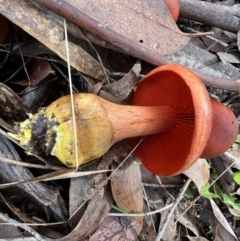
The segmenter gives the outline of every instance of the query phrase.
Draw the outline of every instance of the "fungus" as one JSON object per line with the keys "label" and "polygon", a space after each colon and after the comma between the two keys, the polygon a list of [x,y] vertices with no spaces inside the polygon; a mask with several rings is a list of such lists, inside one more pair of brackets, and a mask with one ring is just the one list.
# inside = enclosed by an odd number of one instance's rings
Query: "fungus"
{"label": "fungus", "polygon": [[[232,111],[224,105],[213,99],[208,97],[208,94],[202,89],[201,80],[187,69],[181,66],[173,65],[167,65],[163,67],[157,68],[144,77],[139,84],[134,97],[133,105],[166,105],[170,106],[175,110],[177,123],[171,131],[163,135],[160,133],[154,135],[146,136],[141,144],[135,151],[135,155],[138,156],[147,169],[158,175],[176,175],[188,169],[199,157],[208,158],[217,156],[229,149],[236,139],[238,132],[238,126],[236,118]],[[134,147],[141,138],[132,138],[132,143]],[[184,88],[179,86],[184,85]]]}
{"label": "fungus", "polygon": [[209,139],[203,153],[202,153],[201,157],[204,158],[215,157],[220,155],[229,149],[236,139],[238,134],[238,125],[237,120],[233,112],[227,107],[216,100],[212,98],[211,97],[211,101],[213,113],[212,127]]}
{"label": "fungus", "polygon": [[158,175],[176,175],[190,167],[201,155],[204,151],[211,132],[213,115],[211,101],[204,85],[198,77],[185,67],[178,65],[166,65],[157,68],[144,77],[140,82],[137,88],[132,106],[117,105],[92,94],[73,94],[76,119],[78,143],[78,163],[76,159],[70,96],[65,96],[57,100],[45,109],[32,116],[27,120],[19,124],[19,135],[10,134],[31,152],[41,149],[47,154],[55,155],[63,163],[69,167],[73,168],[95,159],[106,153],[113,144],[122,139],[131,137],[133,147],[140,141],[140,135],[145,137],[135,152],[147,169]]}
{"label": "fungus", "polygon": [[[178,65],[166,65],[155,69],[145,76],[138,85],[134,96],[133,105],[142,106],[170,106],[174,111],[176,123],[173,129],[165,134],[159,133],[153,135],[145,136],[142,142],[135,151],[135,155],[139,157],[145,167],[150,171],[158,175],[166,176],[179,174],[191,166],[201,155],[207,143],[212,126],[212,109],[210,99],[206,88],[198,77],[185,67]],[[140,138],[132,138],[133,147],[139,142]]]}

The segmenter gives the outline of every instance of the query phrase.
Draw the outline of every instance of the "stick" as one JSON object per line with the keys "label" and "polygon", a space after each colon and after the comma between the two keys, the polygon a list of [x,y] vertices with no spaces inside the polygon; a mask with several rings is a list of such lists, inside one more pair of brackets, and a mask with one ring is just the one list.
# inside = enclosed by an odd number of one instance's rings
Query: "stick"
{"label": "stick", "polygon": [[198,22],[212,26],[218,27],[219,28],[230,32],[237,33],[240,28],[240,23],[239,19],[240,15],[240,9],[222,5],[214,3],[200,1],[186,0],[179,0],[180,6],[180,17]]}
{"label": "stick", "polygon": [[181,200],[186,190],[191,182],[191,179],[188,179],[184,185],[181,192],[179,194],[175,202],[170,211],[166,217],[163,223],[163,225],[155,240],[156,241],[160,241],[163,235],[170,220],[172,215],[174,212],[177,206]]}
{"label": "stick", "polygon": [[[43,5],[49,9],[88,31],[92,34],[105,41],[108,43],[112,43],[117,49],[121,49],[121,52],[133,56],[149,63],[155,66],[158,66],[166,64],[170,64],[175,63],[165,57],[155,52],[153,52],[139,44],[136,43],[117,33],[111,29],[107,27],[101,27],[98,22],[79,10],[75,8],[63,0],[34,0]],[[233,91],[240,93],[240,79],[232,79],[220,78],[204,74],[196,70],[192,71],[201,78],[205,85],[215,88],[218,88]]]}

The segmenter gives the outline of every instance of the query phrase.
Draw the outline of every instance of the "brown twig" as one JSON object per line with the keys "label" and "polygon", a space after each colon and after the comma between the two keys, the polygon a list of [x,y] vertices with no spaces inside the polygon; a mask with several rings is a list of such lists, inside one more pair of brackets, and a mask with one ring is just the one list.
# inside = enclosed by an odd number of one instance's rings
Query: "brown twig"
{"label": "brown twig", "polygon": [[[139,43],[134,42],[130,40],[124,36],[117,33],[108,27],[102,26],[96,21],[84,13],[74,7],[63,0],[34,0],[56,13],[88,31],[95,36],[108,43],[108,47],[115,46],[114,48],[119,50],[124,53],[135,57],[147,62],[155,66],[173,63],[172,61],[161,55],[157,53],[150,50]],[[240,79],[231,79],[215,77],[201,73],[200,71],[192,70],[201,78],[205,85],[216,88],[224,89],[240,93]]]}
{"label": "brown twig", "polygon": [[184,185],[175,202],[173,206],[172,206],[170,211],[166,217],[163,223],[163,225],[155,240],[156,241],[160,241],[162,237],[162,235],[163,235],[170,220],[172,215],[174,212],[177,206],[181,200],[186,190],[191,182],[191,179],[188,179]]}
{"label": "brown twig", "polygon": [[[0,213],[0,220],[3,222],[2,225],[4,224],[6,225],[19,227],[31,234],[34,237],[29,237],[29,241],[37,240],[42,241],[47,240],[44,237],[43,237],[27,224],[24,224],[17,221],[8,217],[6,214]],[[24,238],[21,239],[24,240]],[[50,239],[49,239],[48,240],[52,240]]]}

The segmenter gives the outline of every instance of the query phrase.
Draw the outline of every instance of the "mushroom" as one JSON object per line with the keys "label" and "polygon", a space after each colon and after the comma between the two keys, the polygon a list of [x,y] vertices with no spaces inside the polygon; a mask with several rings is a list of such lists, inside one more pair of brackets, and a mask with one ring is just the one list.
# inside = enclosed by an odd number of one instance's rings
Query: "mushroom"
{"label": "mushroom", "polygon": [[238,125],[237,120],[233,112],[227,107],[216,100],[212,98],[211,97],[211,101],[213,113],[212,127],[209,139],[208,140],[207,144],[201,156],[203,158],[215,157],[220,155],[229,149],[236,139],[238,134]]}
{"label": "mushroom", "polygon": [[178,0],[163,0],[167,7],[170,13],[171,14],[174,21],[177,22],[179,15],[180,11],[180,7],[179,2]]}
{"label": "mushroom", "polygon": [[[150,136],[146,136],[140,145],[135,151],[135,155],[137,155],[147,169],[156,174],[166,176],[179,174],[189,168],[199,157],[208,158],[217,156],[228,150],[237,138],[238,128],[236,117],[230,109],[212,98],[209,98],[207,93],[202,89],[201,82],[198,78],[187,69],[181,66],[173,65],[166,65],[163,67],[157,68],[144,77],[139,84],[134,97],[133,105],[168,105],[175,109],[177,123],[171,131],[163,135],[160,133]],[[138,138],[132,138],[132,143],[134,147],[140,140],[139,136]],[[180,82],[185,82],[185,89],[179,86]],[[188,98],[193,98],[189,102]],[[202,136],[197,134],[202,132]],[[205,112],[201,111],[206,108]]]}
{"label": "mushroom", "polygon": [[31,153],[41,148],[46,154],[51,154],[55,156],[63,163],[69,167],[76,167],[97,158],[107,152],[110,147],[119,140],[131,137],[133,147],[140,141],[139,136],[145,136],[135,152],[147,169],[158,175],[176,175],[190,167],[204,152],[207,143],[212,129],[212,121],[213,117],[211,101],[204,85],[198,77],[185,67],[178,65],[166,65],[157,68],[144,77],[138,85],[133,102],[133,106],[125,106],[112,103],[92,94],[73,94],[75,114],[76,112],[78,160],[76,157],[70,96],[65,96],[57,100],[45,109],[32,116],[27,120],[19,124],[19,135],[11,135],[22,143]]}

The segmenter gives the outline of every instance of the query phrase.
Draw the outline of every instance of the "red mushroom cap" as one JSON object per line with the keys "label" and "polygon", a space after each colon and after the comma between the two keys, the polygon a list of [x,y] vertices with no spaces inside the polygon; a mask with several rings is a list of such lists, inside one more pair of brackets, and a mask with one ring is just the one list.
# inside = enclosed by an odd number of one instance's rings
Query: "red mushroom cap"
{"label": "red mushroom cap", "polygon": [[179,16],[180,10],[179,1],[177,0],[163,0],[165,3],[175,22],[176,22]]}
{"label": "red mushroom cap", "polygon": [[[175,112],[176,122],[175,127],[168,133],[145,136],[143,140],[135,151],[135,155],[140,158],[144,166],[150,171],[158,175],[166,176],[179,174],[191,166],[201,155],[205,147],[209,137],[212,125],[212,111],[211,102],[207,91],[201,80],[193,73],[185,67],[178,65],[165,65],[155,69],[145,76],[140,82],[137,88],[132,105],[145,106],[171,106]],[[141,138],[131,138],[133,146],[137,144]]]}
{"label": "red mushroom cap", "polygon": [[215,157],[220,155],[229,149],[236,139],[238,134],[238,125],[237,120],[233,112],[227,107],[216,100],[212,98],[211,99],[212,106],[213,112],[213,117],[212,128],[210,136],[206,146],[201,156],[202,158]]}

